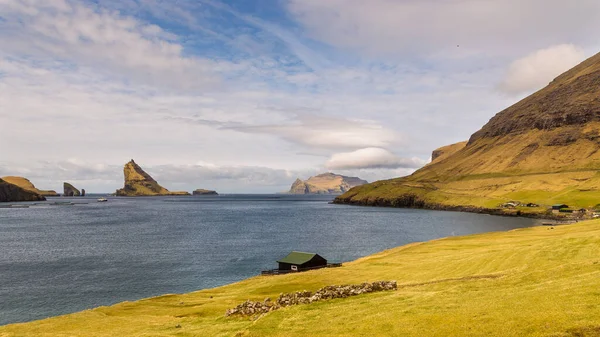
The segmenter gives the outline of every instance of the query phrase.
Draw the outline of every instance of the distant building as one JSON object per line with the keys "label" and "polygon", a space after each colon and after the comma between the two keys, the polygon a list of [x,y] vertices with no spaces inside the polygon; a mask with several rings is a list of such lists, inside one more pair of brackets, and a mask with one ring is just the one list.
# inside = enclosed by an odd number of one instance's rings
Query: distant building
{"label": "distant building", "polygon": [[277,261],[279,265],[279,270],[283,270],[300,271],[306,269],[310,269],[323,267],[327,267],[327,260],[316,253],[312,253],[292,251],[292,252],[282,259]]}
{"label": "distant building", "polygon": [[566,208],[570,207],[569,206],[565,204],[554,204],[556,205],[552,205],[552,209],[554,210],[558,210]]}

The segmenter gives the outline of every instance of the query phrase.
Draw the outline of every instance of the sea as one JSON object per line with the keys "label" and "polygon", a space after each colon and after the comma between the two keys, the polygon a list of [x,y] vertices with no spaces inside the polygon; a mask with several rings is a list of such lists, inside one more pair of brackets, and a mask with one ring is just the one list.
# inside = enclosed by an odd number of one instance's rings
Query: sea
{"label": "sea", "polygon": [[147,197],[133,198],[107,197],[108,202],[97,202],[98,196],[71,198],[51,198],[41,203],[21,203],[29,208],[0,208],[0,325],[35,320],[101,306],[166,294],[182,293],[224,285],[257,275],[263,270],[277,268],[276,261],[294,250],[318,253],[330,262],[346,262],[393,247],[445,237],[495,231],[502,231],[538,225],[537,220],[454,212],[333,205],[331,196],[257,195],[221,195],[217,196]]}

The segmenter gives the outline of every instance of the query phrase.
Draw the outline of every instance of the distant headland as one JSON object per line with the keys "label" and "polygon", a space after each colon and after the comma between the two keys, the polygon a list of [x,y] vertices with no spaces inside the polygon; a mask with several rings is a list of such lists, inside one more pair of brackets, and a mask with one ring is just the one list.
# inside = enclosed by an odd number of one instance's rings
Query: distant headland
{"label": "distant headland", "polygon": [[298,179],[293,183],[288,193],[291,194],[341,194],[346,192],[353,187],[369,183],[367,181],[356,177],[349,177],[332,173],[324,173],[319,175],[311,177],[305,181]]}

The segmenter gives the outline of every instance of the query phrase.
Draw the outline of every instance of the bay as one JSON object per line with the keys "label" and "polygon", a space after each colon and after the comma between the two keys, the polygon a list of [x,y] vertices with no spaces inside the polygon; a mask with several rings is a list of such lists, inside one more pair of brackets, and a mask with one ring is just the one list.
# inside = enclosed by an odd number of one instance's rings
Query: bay
{"label": "bay", "polygon": [[[333,262],[349,261],[390,248],[410,243],[452,236],[494,231],[501,231],[537,225],[537,220],[452,212],[347,206],[329,204],[333,196],[256,195],[222,195],[224,196],[126,198],[110,197],[107,203],[98,203],[95,196],[80,198],[51,198],[46,202],[19,209],[0,208],[0,325],[34,320],[78,311],[99,306],[171,293],[181,293],[228,284],[259,274],[261,270],[276,268],[275,261],[293,250],[316,252]],[[76,205],[50,205],[57,202],[72,202]]]}

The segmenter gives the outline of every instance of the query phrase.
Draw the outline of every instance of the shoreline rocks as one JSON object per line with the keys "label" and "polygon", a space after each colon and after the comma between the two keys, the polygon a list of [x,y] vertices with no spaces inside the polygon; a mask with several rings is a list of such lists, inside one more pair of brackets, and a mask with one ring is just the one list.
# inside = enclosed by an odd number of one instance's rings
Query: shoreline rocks
{"label": "shoreline rocks", "polygon": [[347,198],[343,196],[336,197],[331,204],[341,204],[358,206],[377,207],[403,208],[432,210],[443,211],[452,211],[502,216],[521,217],[551,220],[564,220],[564,217],[546,213],[530,213],[522,211],[516,211],[501,209],[488,208],[472,206],[450,205],[446,205],[428,202],[422,199],[418,195],[409,193],[393,198],[373,198],[366,201],[360,201],[352,200],[351,197]]}

